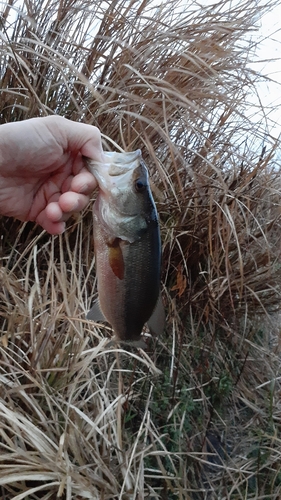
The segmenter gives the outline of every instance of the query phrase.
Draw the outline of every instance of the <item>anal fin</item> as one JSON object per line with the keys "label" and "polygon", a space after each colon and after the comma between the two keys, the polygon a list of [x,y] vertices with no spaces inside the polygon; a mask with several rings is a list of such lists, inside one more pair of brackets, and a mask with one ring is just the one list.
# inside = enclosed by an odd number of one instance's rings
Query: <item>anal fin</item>
{"label": "anal fin", "polygon": [[161,296],[160,294],[154,310],[151,316],[147,322],[147,324],[149,328],[151,334],[157,336],[161,335],[163,333],[165,326],[166,319],[165,315],[165,311]]}
{"label": "anal fin", "polygon": [[96,322],[107,322],[107,321],[102,312],[100,308],[99,300],[97,299],[90,310],[87,314],[86,318]]}

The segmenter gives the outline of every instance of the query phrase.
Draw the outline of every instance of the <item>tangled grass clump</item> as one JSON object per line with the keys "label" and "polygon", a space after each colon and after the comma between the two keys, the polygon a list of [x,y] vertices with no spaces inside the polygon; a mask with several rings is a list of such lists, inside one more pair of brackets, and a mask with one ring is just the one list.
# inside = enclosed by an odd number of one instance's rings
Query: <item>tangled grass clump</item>
{"label": "tangled grass clump", "polygon": [[207,6],[181,1],[162,2],[131,0],[92,2],[88,0],[15,0],[2,3],[0,30],[0,124],[54,113],[98,126],[102,131],[105,150],[119,145],[129,151],[140,147],[151,174],[152,188],[159,212],[163,245],[163,297],[168,316],[164,338],[149,340],[147,352],[105,348],[107,328],[94,326],[85,319],[96,287],[92,242],[92,219],[90,207],[70,222],[64,236],[50,237],[37,227],[1,217],[0,250],[0,496],[4,499],[151,499],[279,499],[281,494],[280,391],[280,216],[280,167],[277,160],[280,143],[271,133],[267,111],[258,100],[256,120],[250,119],[249,107],[261,76],[253,71],[259,18],[276,3],[245,0],[237,3],[226,0]]}

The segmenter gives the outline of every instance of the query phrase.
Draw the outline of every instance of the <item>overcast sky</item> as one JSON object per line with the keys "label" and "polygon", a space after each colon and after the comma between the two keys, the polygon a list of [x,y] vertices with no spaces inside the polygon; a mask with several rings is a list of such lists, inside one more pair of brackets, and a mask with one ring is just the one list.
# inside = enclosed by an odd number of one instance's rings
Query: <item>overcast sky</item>
{"label": "overcast sky", "polygon": [[[275,121],[275,126],[272,122],[273,129],[272,132],[276,135],[281,134],[281,4],[264,16],[261,21],[261,35],[265,38],[260,47],[257,53],[258,57],[261,62],[254,67],[262,73],[269,76],[274,81],[263,83],[260,87],[260,96],[263,104],[272,108],[270,115],[271,120]],[[267,62],[265,61],[272,58],[272,62]]]}

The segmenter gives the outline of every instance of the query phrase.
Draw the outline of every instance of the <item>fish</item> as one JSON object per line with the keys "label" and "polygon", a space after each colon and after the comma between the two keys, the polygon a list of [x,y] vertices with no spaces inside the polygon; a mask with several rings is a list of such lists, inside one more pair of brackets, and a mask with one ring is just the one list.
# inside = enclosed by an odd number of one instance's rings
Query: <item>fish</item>
{"label": "fish", "polygon": [[161,241],[158,215],[151,191],[149,181],[148,170],[142,158],[141,150],[130,152],[104,152],[105,159],[103,163],[87,159],[87,167],[97,180],[99,191],[93,207],[94,244],[98,297],[86,317],[96,322],[107,321],[112,327],[114,334],[113,339],[119,342],[136,343],[140,340],[145,323],[153,335],[159,335],[163,332],[165,324],[165,313],[160,291],[161,279]]}

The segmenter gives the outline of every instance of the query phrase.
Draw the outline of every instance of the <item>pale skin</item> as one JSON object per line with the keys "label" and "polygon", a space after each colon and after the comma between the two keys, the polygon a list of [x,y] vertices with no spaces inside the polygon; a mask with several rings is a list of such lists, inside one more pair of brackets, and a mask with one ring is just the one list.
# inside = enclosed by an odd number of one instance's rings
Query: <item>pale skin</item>
{"label": "pale skin", "polygon": [[51,234],[61,234],[65,229],[65,222],[73,213],[78,212],[85,208],[89,201],[91,193],[98,187],[95,177],[85,168],[83,156],[99,161],[103,161],[103,154],[99,129],[93,126],[71,121],[58,116],[37,118],[0,125],[0,214],[13,217],[23,221],[35,221]]}

